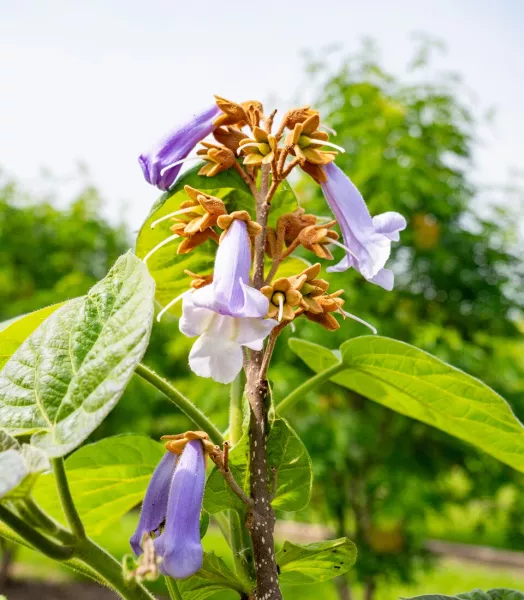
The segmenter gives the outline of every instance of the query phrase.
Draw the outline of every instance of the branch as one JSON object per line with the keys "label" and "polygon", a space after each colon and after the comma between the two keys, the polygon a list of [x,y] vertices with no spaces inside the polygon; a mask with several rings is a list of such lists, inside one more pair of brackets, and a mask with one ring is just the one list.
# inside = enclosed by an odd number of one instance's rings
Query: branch
{"label": "branch", "polygon": [[57,544],[33,528],[23,520],[4,506],[0,504],[0,519],[32,546],[46,556],[59,561],[64,561],[73,557],[73,548]]}
{"label": "branch", "polygon": [[135,373],[147,381],[161,392],[183,412],[199,429],[208,433],[214,443],[223,443],[224,439],[221,433],[215,425],[187,398],[166,380],[145,365],[141,363],[136,367]]}
{"label": "branch", "polygon": [[276,411],[281,414],[292,407],[300,399],[308,392],[312,390],[322,383],[329,380],[337,374],[347,369],[347,366],[342,362],[334,365],[326,370],[322,371],[306,381],[298,387],[279,403],[276,407]]}
{"label": "branch", "polygon": [[84,539],[86,535],[83,524],[74,504],[68,482],[63,457],[52,459],[54,474],[62,508],[67,521],[74,535],[79,539]]}
{"label": "branch", "polygon": [[249,508],[253,508],[253,500],[245,494],[234,478],[228,464],[228,445],[226,441],[224,444],[224,451],[221,450],[219,446],[215,446],[214,451],[209,453],[210,458],[214,463],[228,485],[241,501]]}

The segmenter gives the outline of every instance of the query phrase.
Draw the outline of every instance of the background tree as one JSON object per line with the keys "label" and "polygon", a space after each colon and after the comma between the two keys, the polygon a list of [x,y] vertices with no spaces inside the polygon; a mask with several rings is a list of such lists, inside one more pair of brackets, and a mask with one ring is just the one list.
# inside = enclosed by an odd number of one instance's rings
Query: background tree
{"label": "background tree", "polygon": [[[322,90],[316,103],[327,121],[337,132],[337,142],[347,150],[337,160],[363,194],[373,215],[388,209],[412,216],[393,261],[397,280],[393,293],[369,285],[354,270],[339,275],[332,285],[348,290],[345,308],[374,324],[381,334],[413,343],[481,378],[508,399],[522,419],[524,412],[521,396],[524,367],[519,319],[522,311],[522,262],[517,256],[517,234],[512,210],[479,199],[483,190],[474,184],[472,159],[479,130],[461,80],[452,75],[435,76],[428,63],[428,46],[423,44],[409,65],[408,73],[398,78],[385,71],[375,50],[367,44],[359,54],[343,58],[341,67],[333,70],[331,59],[310,59],[308,73],[315,78],[315,89]],[[428,514],[444,511],[451,502],[463,504],[474,496],[476,504],[483,503],[481,515],[494,517],[501,488],[515,482],[508,519],[497,516],[500,541],[513,548],[524,548],[522,529],[514,529],[522,504],[519,489],[522,477],[460,442],[333,385],[312,396],[310,404],[304,409],[299,430],[305,437],[322,484],[322,498],[317,498],[318,509],[341,535],[350,535],[360,550],[354,576],[365,585],[365,599],[371,599],[379,577],[409,580],[429,562],[424,546]],[[303,185],[301,200],[308,213],[328,214],[322,195],[305,196],[310,187]],[[334,348],[347,338],[366,333],[362,327],[348,320],[328,343]],[[290,352],[280,359],[296,366],[296,381],[280,379],[273,369],[277,387],[292,387],[306,372]],[[327,341],[316,329],[308,328],[299,335],[320,343]],[[348,599],[351,590],[341,581],[340,596]],[[457,476],[468,482],[457,487]]]}

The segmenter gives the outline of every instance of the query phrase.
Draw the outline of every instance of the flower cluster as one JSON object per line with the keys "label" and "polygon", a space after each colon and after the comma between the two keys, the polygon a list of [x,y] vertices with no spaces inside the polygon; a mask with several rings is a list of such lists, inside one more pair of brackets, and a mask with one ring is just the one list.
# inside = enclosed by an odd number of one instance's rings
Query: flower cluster
{"label": "flower cluster", "polygon": [[[397,241],[407,222],[399,213],[389,212],[372,217],[360,192],[335,163],[337,155],[345,150],[330,141],[330,129],[322,125],[318,111],[306,106],[288,111],[277,129],[273,131],[275,112],[266,117],[260,103],[253,100],[238,104],[216,96],[216,103],[173,131],[140,160],[147,181],[165,191],[174,185],[183,162],[200,142],[195,158],[203,161],[198,174],[204,177],[214,177],[223,171],[234,170],[253,192],[253,214],[241,209],[230,212],[224,201],[190,186],[184,188],[188,198],[177,210],[154,221],[152,227],[171,218],[172,234],[147,254],[144,261],[171,240],[183,238],[176,248],[179,255],[191,252],[210,239],[218,244],[213,273],[191,273],[187,291],[164,307],[159,318],[175,303],[182,299],[181,332],[189,337],[198,337],[189,355],[189,364],[196,374],[224,383],[232,382],[251,352],[261,351],[268,335],[277,336],[283,328],[301,315],[329,330],[340,327],[335,314],[363,321],[343,309],[342,289],[329,293],[329,283],[319,277],[321,264],[317,263],[292,276],[277,277],[282,263],[300,248],[325,261],[333,260],[332,247],[343,248],[344,256],[336,265],[326,267],[327,272],[341,272],[353,268],[367,280],[388,290],[393,288],[393,272],[385,268],[393,241]],[[279,186],[297,166],[319,184],[334,218],[327,222],[301,208],[281,216],[274,227],[267,225],[271,202]],[[270,260],[271,265],[266,276],[263,263]]]}

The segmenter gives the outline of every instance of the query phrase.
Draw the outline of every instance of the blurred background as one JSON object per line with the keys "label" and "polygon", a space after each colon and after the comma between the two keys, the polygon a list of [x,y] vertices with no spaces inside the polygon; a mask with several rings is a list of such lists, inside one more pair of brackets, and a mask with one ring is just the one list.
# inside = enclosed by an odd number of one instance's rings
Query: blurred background
{"label": "blurred background", "polygon": [[[481,378],[510,402],[517,415],[524,420],[523,264],[524,161],[521,149],[524,134],[522,73],[524,4],[515,0],[366,1],[214,2],[122,1],[0,0],[0,321],[85,292],[134,241],[134,236],[158,193],[143,181],[136,157],[177,122],[210,103],[213,92],[234,100],[261,99],[268,111],[313,102],[347,151],[338,161],[361,190],[373,214],[397,209],[410,223],[390,261],[397,277],[395,291],[387,293],[351,272],[337,275],[331,286],[346,288],[346,308],[374,324],[381,334],[408,341]],[[298,514],[283,514],[281,535],[298,542],[348,534],[359,547],[359,559],[349,578],[322,585],[285,590],[285,597],[380,600],[431,592],[454,593],[474,588],[509,587],[524,589],[524,477],[461,442],[333,385],[306,397],[291,419],[311,453],[315,470],[314,497],[309,509]],[[179,334],[176,323],[156,324],[146,362],[171,379],[224,427],[227,420],[228,388],[191,377],[186,364],[191,341]],[[121,402],[91,439],[131,431],[154,436],[189,428],[189,423],[141,383],[133,380]],[[4,563],[14,556],[14,565],[0,570],[0,589],[8,575],[19,582],[8,593],[8,599],[40,598],[70,598],[90,591],[66,572],[26,550],[3,547]],[[286,347],[284,334],[269,374],[280,397],[312,373]],[[359,324],[347,321],[330,337],[310,323],[298,321],[296,335],[335,348],[345,339],[367,333]],[[301,204],[314,214],[327,214],[325,204],[312,180],[297,178],[294,185]],[[100,540],[122,556],[137,515],[130,515]],[[205,543],[220,554],[224,544],[211,529]]]}

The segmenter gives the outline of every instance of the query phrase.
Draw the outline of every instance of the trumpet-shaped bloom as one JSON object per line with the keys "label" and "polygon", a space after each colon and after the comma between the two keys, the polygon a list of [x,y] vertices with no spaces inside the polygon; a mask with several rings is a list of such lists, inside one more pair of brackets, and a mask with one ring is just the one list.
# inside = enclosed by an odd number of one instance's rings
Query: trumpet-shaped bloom
{"label": "trumpet-shaped bloom", "polygon": [[351,181],[333,162],[323,167],[328,180],[320,185],[328,203],[341,229],[346,255],[337,265],[328,268],[327,272],[342,272],[352,267],[359,271],[366,279],[388,290],[393,289],[394,279],[392,271],[383,268],[391,252],[391,241],[399,241],[399,234],[406,226],[406,219],[397,212],[387,212],[376,216],[372,218],[361,194]]}
{"label": "trumpet-shaped bloom", "polygon": [[202,567],[203,552],[200,536],[200,515],[205,483],[205,465],[203,444],[198,440],[192,440],[187,443],[177,463],[177,456],[169,452],[165,454],[154,473],[146,493],[138,526],[131,539],[131,545],[136,555],[142,554],[142,542],[144,534],[153,534],[156,555],[162,559],[160,567],[162,572],[176,579],[187,578]]}
{"label": "trumpet-shaped bloom", "polygon": [[156,186],[162,190],[168,190],[174,182],[182,166],[183,161],[198,143],[215,130],[214,120],[222,113],[218,106],[214,105],[205,111],[194,116],[191,120],[176,128],[161,140],[147,153],[140,155],[139,161],[146,179],[149,183]]}
{"label": "trumpet-shaped bloom", "polygon": [[251,261],[250,242],[246,222],[235,218],[225,233],[217,251],[212,283],[184,296],[182,317],[180,321],[180,331],[189,337],[200,336],[193,346],[189,356],[190,367],[197,374],[203,377],[210,377],[221,383],[230,383],[241,369],[243,360],[241,347],[245,346],[253,350],[262,350],[263,341],[278,322],[264,317],[267,313],[269,304],[268,299],[259,291],[248,285],[249,273]]}

